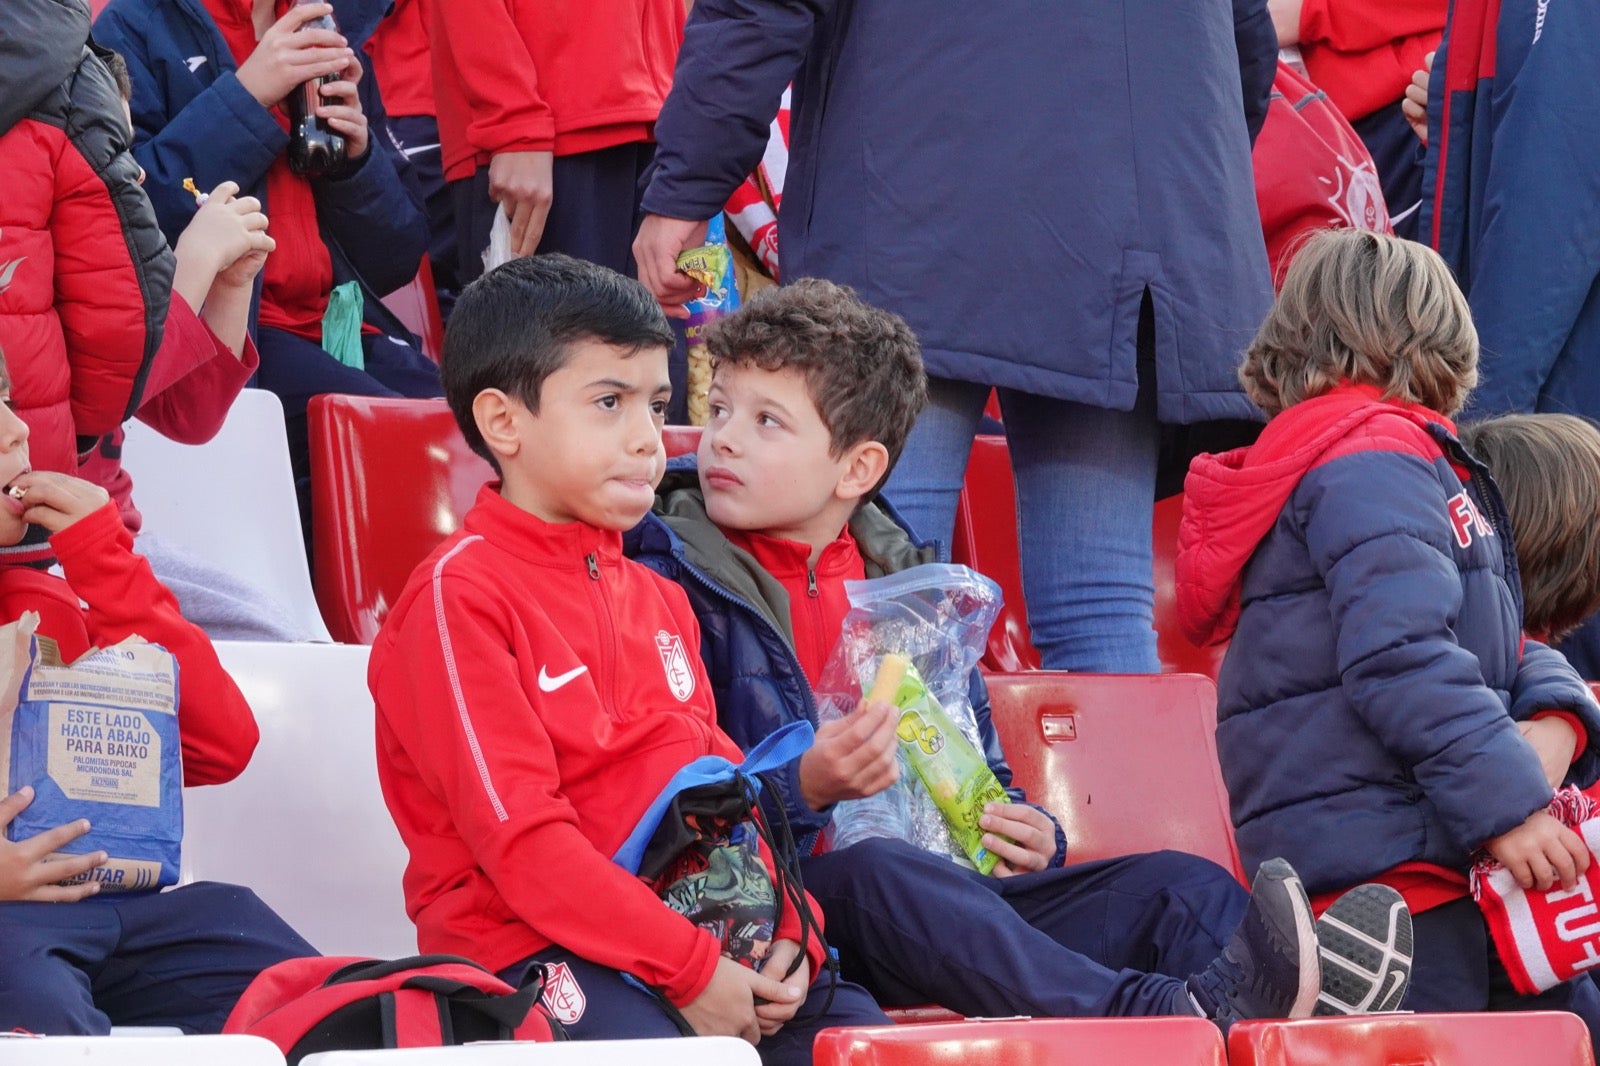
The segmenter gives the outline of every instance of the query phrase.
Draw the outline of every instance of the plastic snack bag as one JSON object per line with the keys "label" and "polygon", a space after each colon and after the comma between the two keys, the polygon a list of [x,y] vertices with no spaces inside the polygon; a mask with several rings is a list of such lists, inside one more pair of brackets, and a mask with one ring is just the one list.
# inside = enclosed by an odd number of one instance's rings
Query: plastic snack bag
{"label": "plastic snack bag", "polygon": [[[851,608],[818,686],[818,716],[822,722],[853,713],[863,693],[871,687],[886,656],[904,657],[909,668],[896,684],[893,702],[902,710],[901,779],[895,786],[873,797],[837,804],[829,840],[836,848],[873,836],[897,837],[976,869],[992,869],[996,858],[974,844],[983,834],[970,832],[984,803],[1007,799],[982,758],[983,747],[970,700],[970,680],[1002,601],[996,584],[962,565],[928,564],[878,579],[846,583]],[[953,833],[951,819],[966,828]]]}
{"label": "plastic snack bag", "polygon": [[85,816],[94,829],[63,848],[69,855],[105,850],[110,860],[78,879],[98,882],[101,892],[148,890],[178,882],[183,825],[181,747],[177,715],[178,669],[175,658],[162,647],[133,638],[107,648],[93,648],[70,664],[62,663],[54,641],[35,633],[40,616],[26,611],[19,620],[0,628],[0,764],[6,771],[6,794],[31,784],[36,797],[6,831],[11,840],[20,840]]}
{"label": "plastic snack bag", "polygon": [[701,336],[708,324],[737,310],[739,303],[733,257],[727,243],[724,217],[719,213],[708,221],[705,245],[680,252],[677,258],[677,269],[705,286],[705,294],[685,304],[689,316],[686,329],[687,351],[687,409],[690,424],[704,426],[708,420],[708,394],[711,372],[710,357]]}

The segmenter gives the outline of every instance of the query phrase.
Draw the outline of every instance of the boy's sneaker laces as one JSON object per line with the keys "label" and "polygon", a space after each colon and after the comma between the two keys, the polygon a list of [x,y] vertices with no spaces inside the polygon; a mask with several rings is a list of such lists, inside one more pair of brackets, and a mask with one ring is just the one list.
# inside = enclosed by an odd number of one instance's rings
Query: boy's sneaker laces
{"label": "boy's sneaker laces", "polygon": [[1225,1029],[1234,1022],[1249,1018],[1303,1018],[1311,1015],[1322,985],[1315,921],[1303,885],[1288,863],[1278,858],[1263,863],[1256,874],[1248,907],[1231,941],[1216,960],[1186,982],[1187,991],[1200,1011]]}

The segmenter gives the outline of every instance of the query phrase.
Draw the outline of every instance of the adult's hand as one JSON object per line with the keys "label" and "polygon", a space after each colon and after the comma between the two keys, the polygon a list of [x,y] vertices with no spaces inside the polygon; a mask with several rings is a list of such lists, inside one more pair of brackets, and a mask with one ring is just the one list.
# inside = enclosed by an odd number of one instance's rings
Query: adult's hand
{"label": "adult's hand", "polygon": [[553,200],[553,153],[548,151],[504,152],[492,156],[489,168],[489,195],[509,217],[511,254],[520,257],[533,254],[539,245]]}
{"label": "adult's hand", "polygon": [[676,219],[658,215],[646,215],[633,245],[634,256],[639,272],[639,279],[655,296],[668,317],[687,319],[688,312],[684,305],[701,294],[702,286],[677,269],[677,255],[684,250],[702,245],[705,240],[707,222]]}

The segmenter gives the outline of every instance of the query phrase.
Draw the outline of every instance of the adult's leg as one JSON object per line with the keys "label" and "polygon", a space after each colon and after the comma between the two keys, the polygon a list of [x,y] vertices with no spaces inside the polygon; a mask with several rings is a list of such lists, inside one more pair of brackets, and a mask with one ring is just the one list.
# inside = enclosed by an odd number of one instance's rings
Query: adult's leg
{"label": "adult's leg", "polygon": [[365,372],[382,386],[401,396],[413,398],[435,398],[443,395],[438,366],[417,348],[389,336],[370,334],[363,336]]}
{"label": "adult's leg", "polygon": [[1241,922],[1248,903],[1248,893],[1228,871],[1207,860],[1180,852],[1164,851],[1085,863],[1000,880],[1000,894],[1023,920],[1064,947],[1113,970],[1132,970],[1185,978],[1206,968],[1221,952]]}
{"label": "adult's leg", "polygon": [[451,181],[448,186],[454,209],[457,260],[456,281],[463,288],[483,273],[483,254],[489,245],[489,239],[498,205],[489,197],[488,166],[478,168],[472,176]]}
{"label": "adult's leg", "polygon": [[1193,1013],[1182,982],[1173,977],[1104,965],[1066,946],[1028,922],[1004,895],[1001,880],[985,877],[900,841],[877,839],[802,861],[804,884],[823,909],[829,942],[839,950],[844,975],[864,986],[884,1005],[913,1005],[931,1001],[970,1016],[1024,1015],[1082,1017]]}
{"label": "adult's leg", "polygon": [[885,487],[884,494],[920,541],[937,541],[940,557],[948,561],[957,507],[973,439],[990,390],[986,385],[929,377],[929,401],[913,427],[902,454]]}
{"label": "adult's leg", "polygon": [[640,179],[653,151],[653,145],[634,143],[558,157],[554,160],[552,205],[537,252],[559,252],[601,264],[631,277],[637,274],[631,247],[639,219]]}
{"label": "adult's leg", "polygon": [[92,980],[95,998],[116,1025],[176,1026],[189,1033],[218,1033],[243,991],[262,970],[288,959],[318,955],[317,951],[246,887],[201,881],[166,893],[136,895],[113,903],[120,930],[116,949]]}
{"label": "adult's leg", "polygon": [[96,1003],[90,981],[116,947],[118,923],[114,911],[101,900],[67,904],[23,902],[0,903],[0,1015],[7,1027],[48,1035],[105,1035],[113,1022]]}
{"label": "adult's leg", "polygon": [[447,303],[458,288],[456,277],[459,260],[457,249],[458,236],[455,217],[455,198],[443,175],[439,131],[436,117],[430,115],[400,116],[389,115],[387,120],[390,132],[411,164],[413,176],[425,200],[425,211],[429,226],[429,257],[436,289],[440,292],[442,303]]}
{"label": "adult's leg", "polygon": [[1152,532],[1154,491],[1160,433],[1148,387],[1132,411],[1113,411],[1077,403],[1002,391],[1000,397],[1017,485],[1021,571],[1032,637],[1045,669],[1111,673],[1154,673],[1160,670],[1153,625],[1154,605]]}

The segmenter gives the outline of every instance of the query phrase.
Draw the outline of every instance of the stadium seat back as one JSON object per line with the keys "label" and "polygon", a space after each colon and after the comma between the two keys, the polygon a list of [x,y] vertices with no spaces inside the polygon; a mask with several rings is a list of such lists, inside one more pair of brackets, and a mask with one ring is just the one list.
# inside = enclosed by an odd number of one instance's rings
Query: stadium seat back
{"label": "stadium seat back", "polygon": [[1227,1066],[1221,1034],[1210,1021],[1198,1018],[1161,1017],[1130,1019],[1013,1019],[889,1027],[828,1029],[819,1034],[814,1045],[815,1066],[1107,1066],[1113,1064],[1159,1064],[1163,1066]]}
{"label": "stadium seat back", "polygon": [[489,464],[469,449],[444,401],[327,395],[314,397],[309,408],[316,594],[331,633],[341,642],[370,644],[415,567],[442,541],[456,530],[481,486],[494,476]]}
{"label": "stadium seat back", "polygon": [[444,1048],[324,1052],[305,1057],[300,1066],[638,1066],[644,1062],[654,1066],[758,1066],[761,1060],[753,1045],[732,1036],[627,1040],[593,1040],[547,1043],[486,1043]]}
{"label": "stadium seat back", "polygon": [[1506,1066],[1515,1062],[1548,1066],[1595,1066],[1587,1028],[1576,1015],[1556,1012],[1499,1012],[1462,1014],[1396,1014],[1299,1021],[1251,1021],[1236,1023],[1229,1032],[1228,1049],[1231,1066]]}
{"label": "stadium seat back", "polygon": [[9,1066],[124,1066],[285,1066],[285,1058],[276,1046],[259,1037],[236,1035],[120,1035],[114,1031],[110,1036],[77,1036],[33,1037],[23,1035],[0,1037],[0,1061]]}
{"label": "stadium seat back", "polygon": [[1005,437],[979,435],[974,441],[958,506],[951,546],[951,561],[964,564],[996,581],[1002,590],[1003,607],[990,635],[982,665],[1003,673],[1039,669],[1041,658],[1031,642],[1023,593],[1017,527],[1017,509],[1015,487]]}
{"label": "stadium seat back", "polygon": [[994,723],[1018,785],[1061,820],[1074,860],[1090,860],[1170,848],[1208,858],[1238,875],[1242,874],[1214,741],[1216,696],[1214,684],[1204,676],[1180,674],[1141,676],[1093,675],[1037,671],[987,677]]}
{"label": "stadium seat back", "polygon": [[134,501],[144,516],[144,531],[200,561],[211,564],[272,594],[314,639],[330,640],[317,606],[307,562],[281,404],[275,394],[259,389],[244,389],[235,400],[218,435],[205,445],[189,446],[171,441],[137,420],[127,423],[122,462],[134,481]]}
{"label": "stadium seat back", "polygon": [[262,738],[246,770],[231,783],[186,789],[182,881],[213,880],[248,886],[324,954],[399,957],[416,953],[415,930],[405,911],[401,880],[408,856],[386,807],[378,784],[374,743],[374,707],[366,679],[369,649],[360,646],[216,642],[219,657],[254,710]]}

